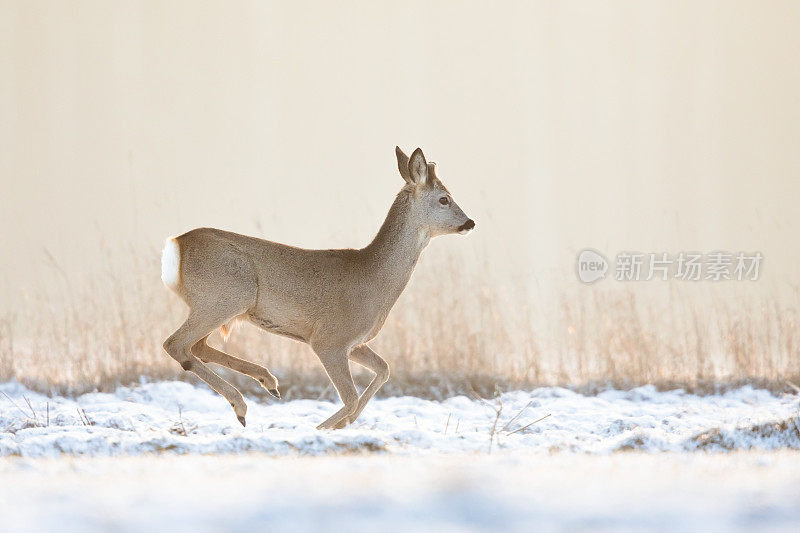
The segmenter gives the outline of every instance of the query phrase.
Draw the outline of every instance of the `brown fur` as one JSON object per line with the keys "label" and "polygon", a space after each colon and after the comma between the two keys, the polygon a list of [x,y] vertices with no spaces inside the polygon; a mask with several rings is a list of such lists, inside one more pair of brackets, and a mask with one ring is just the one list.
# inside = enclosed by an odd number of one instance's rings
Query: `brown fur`
{"label": "brown fur", "polygon": [[[174,289],[190,307],[188,320],[163,344],[168,353],[179,362],[192,361],[191,370],[230,401],[241,422],[247,409],[240,392],[196,359],[199,352],[216,362],[245,373],[260,381],[265,388],[277,391],[278,382],[267,369],[209,348],[206,343],[209,333],[220,327],[226,336],[237,319],[246,319],[264,330],[308,343],[318,356],[345,406],[321,424],[320,428],[342,427],[356,418],[369,400],[389,377],[388,365],[365,344],[379,332],[389,312],[406,285],[422,251],[433,236],[470,230],[473,224],[453,200],[444,206],[438,201],[444,196],[451,198],[418,148],[410,159],[397,148],[398,165],[406,184],[397,196],[375,239],[363,249],[308,250],[211,228],[195,229],[176,238],[180,253],[180,284]],[[373,370],[375,377],[362,395],[358,396],[348,365],[348,359]]]}

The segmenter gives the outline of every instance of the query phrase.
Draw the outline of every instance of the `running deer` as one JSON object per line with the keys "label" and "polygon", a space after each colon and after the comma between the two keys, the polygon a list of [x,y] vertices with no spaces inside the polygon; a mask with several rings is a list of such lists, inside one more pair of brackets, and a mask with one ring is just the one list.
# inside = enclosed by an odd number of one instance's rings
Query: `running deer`
{"label": "running deer", "polygon": [[[389,365],[366,344],[378,334],[388,314],[408,282],[420,255],[432,237],[454,233],[466,234],[476,225],[460,208],[437,176],[435,164],[427,162],[421,149],[417,148],[410,158],[396,147],[399,172],[406,182],[394,201],[383,224],[372,242],[362,249],[308,250],[216,229],[200,228],[167,240],[162,256],[162,281],[189,305],[188,319],[163,343],[164,350],[187,371],[193,372],[230,403],[241,424],[245,425],[246,405],[240,392],[205,364],[214,363],[254,378],[276,398],[280,398],[277,379],[264,367],[220,351],[208,345],[209,334],[221,328],[225,337],[236,320],[247,320],[266,331],[308,343],[321,361],[344,406],[319,425],[317,429],[342,428],[356,419],[369,401],[389,377]],[[359,398],[349,367],[350,360],[374,372],[375,376]]]}

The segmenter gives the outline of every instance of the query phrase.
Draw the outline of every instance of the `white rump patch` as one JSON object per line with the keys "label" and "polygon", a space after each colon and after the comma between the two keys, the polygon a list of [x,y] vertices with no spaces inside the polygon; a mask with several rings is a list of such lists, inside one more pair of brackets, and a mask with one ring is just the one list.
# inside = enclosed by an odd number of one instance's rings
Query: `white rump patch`
{"label": "white rump patch", "polygon": [[162,271],[161,278],[165,285],[174,291],[178,289],[180,278],[180,250],[177,241],[173,238],[168,238],[162,253]]}

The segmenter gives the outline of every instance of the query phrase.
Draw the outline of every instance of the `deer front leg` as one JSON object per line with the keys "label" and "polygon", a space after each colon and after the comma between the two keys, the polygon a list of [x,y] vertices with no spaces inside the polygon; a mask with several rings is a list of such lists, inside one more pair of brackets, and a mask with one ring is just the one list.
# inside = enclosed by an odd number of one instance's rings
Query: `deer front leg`
{"label": "deer front leg", "polygon": [[319,429],[327,429],[332,428],[355,411],[358,404],[358,394],[349,367],[349,363],[346,349],[317,348],[312,346],[322,363],[344,406],[316,428]]}
{"label": "deer front leg", "polygon": [[192,351],[200,360],[221,365],[239,373],[250,376],[257,381],[273,396],[280,399],[280,394],[278,390],[278,381],[267,369],[259,365],[228,354],[212,347],[207,344],[208,336],[193,346]]}
{"label": "deer front leg", "polygon": [[377,354],[367,345],[363,345],[354,348],[350,355],[350,359],[360,365],[372,371],[375,375],[371,382],[359,398],[356,409],[353,413],[342,420],[335,427],[335,429],[340,429],[354,422],[363,410],[366,405],[382,386],[388,381],[390,373],[388,363]]}

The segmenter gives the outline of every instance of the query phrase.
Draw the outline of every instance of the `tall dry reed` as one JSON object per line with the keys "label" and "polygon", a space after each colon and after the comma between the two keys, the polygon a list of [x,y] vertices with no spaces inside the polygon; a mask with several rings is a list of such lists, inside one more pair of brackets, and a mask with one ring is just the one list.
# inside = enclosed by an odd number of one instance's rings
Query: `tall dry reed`
{"label": "tall dry reed", "polygon": [[[569,289],[536,306],[537,295],[524,277],[500,276],[488,265],[460,256],[436,256],[430,261],[423,261],[372,346],[391,363],[392,377],[382,394],[409,394],[437,398],[470,391],[488,394],[496,390],[551,385],[590,389],[609,386],[628,387],[647,384],[703,391],[744,381],[777,389],[800,379],[800,334],[798,330],[799,293],[781,303],[752,297],[698,298],[698,285],[666,285],[665,295],[653,296],[640,285],[604,282],[593,287],[564,283]],[[133,267],[135,276],[109,272],[78,285],[64,276],[59,291],[39,291],[17,312],[0,317],[0,380],[15,379],[37,390],[60,393],[110,389],[144,380],[193,379],[162,351],[161,342],[182,322],[186,311],[182,303],[161,285],[156,261]],[[268,366],[279,379],[286,398],[331,396],[335,394],[313,353],[303,344],[264,333],[247,324],[225,342],[215,333],[213,342],[230,352]],[[222,374],[247,391],[258,395],[260,389],[249,379],[221,369]],[[365,384],[370,374],[352,365],[358,382]]]}

